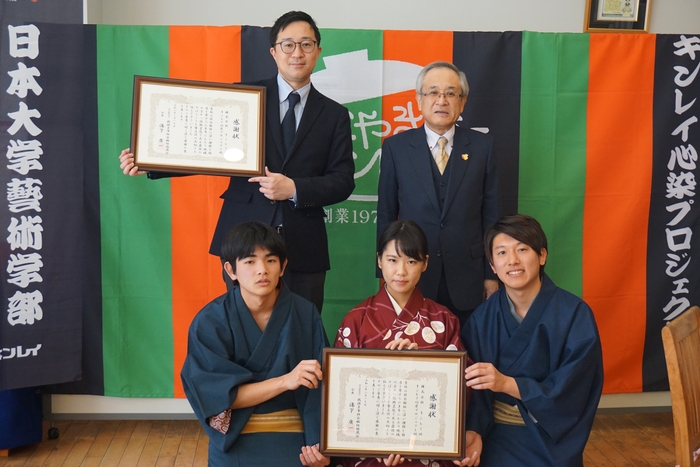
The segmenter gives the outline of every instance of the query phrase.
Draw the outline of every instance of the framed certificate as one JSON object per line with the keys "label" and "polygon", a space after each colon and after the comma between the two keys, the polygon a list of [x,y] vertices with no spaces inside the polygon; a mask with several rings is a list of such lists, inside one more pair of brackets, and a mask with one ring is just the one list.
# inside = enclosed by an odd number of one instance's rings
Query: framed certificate
{"label": "framed certificate", "polygon": [[197,174],[253,176],[264,174],[265,87],[251,86],[135,76],[134,83],[131,147],[137,165],[141,170]]}
{"label": "framed certificate", "polygon": [[465,447],[465,426],[464,422],[466,385],[464,379],[467,357],[465,351],[439,351],[355,349],[325,348],[323,354],[323,391],[320,451],[327,456],[384,457],[395,454],[414,459],[463,459]]}
{"label": "framed certificate", "polygon": [[587,0],[584,22],[584,32],[638,32],[643,33],[648,32],[648,20],[651,0]]}

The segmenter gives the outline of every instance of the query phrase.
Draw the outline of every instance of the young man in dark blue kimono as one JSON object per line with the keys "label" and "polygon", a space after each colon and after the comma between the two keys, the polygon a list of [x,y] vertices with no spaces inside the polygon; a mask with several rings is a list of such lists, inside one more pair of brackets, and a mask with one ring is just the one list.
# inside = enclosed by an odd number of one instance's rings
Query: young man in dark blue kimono
{"label": "young man in dark blue kimono", "polygon": [[188,352],[181,374],[186,396],[209,437],[209,466],[292,465],[327,466],[330,460],[319,453],[317,446],[320,434],[320,396],[319,381],[323,378],[319,361],[323,347],[328,345],[319,313],[313,304],[289,291],[280,280],[287,262],[283,239],[269,226],[258,222],[248,222],[234,227],[227,235],[222,246],[225,270],[237,286],[207,305],[196,315],[189,329]]}
{"label": "young man in dark blue kimono", "polygon": [[476,362],[465,370],[467,385],[473,389],[467,417],[467,428],[481,435],[483,444],[480,467],[500,466],[583,467],[583,452],[592,427],[603,384],[602,351],[594,316],[587,304],[577,297],[557,287],[543,271],[547,258],[547,239],[539,223],[530,216],[516,215],[503,218],[494,224],[485,235],[486,254],[492,268],[504,286],[476,310],[462,330],[462,338],[472,360]]}

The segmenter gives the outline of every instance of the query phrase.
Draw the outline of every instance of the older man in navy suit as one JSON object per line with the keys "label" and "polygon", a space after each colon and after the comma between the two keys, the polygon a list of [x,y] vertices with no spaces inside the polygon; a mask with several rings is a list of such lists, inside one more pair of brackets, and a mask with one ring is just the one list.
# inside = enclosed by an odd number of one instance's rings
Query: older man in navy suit
{"label": "older man in navy suit", "polygon": [[499,218],[498,186],[491,136],[455,125],[467,101],[468,87],[466,76],[455,66],[446,62],[434,62],[424,68],[417,77],[416,98],[424,120],[424,126],[398,134],[385,140],[382,149],[378,195],[378,236],[390,222],[399,218],[415,220],[426,233],[429,245],[429,264],[418,283],[423,295],[448,307],[464,324],[475,308],[498,288],[498,283],[484,256],[483,232]]}
{"label": "older man in navy suit", "polygon": [[[318,92],[309,80],[321,51],[319,30],[310,15],[300,11],[290,11],[277,19],[270,32],[270,52],[276,62],[278,74],[270,79],[246,84],[266,86],[265,176],[249,178],[231,177],[229,187],[221,196],[224,202],[210,248],[210,254],[221,256],[220,246],[225,235],[233,226],[246,221],[259,221],[272,226],[283,236],[288,255],[288,264],[283,279],[289,289],[314,303],[320,311],[323,303],[325,275],[330,266],[323,207],[348,199],[354,188],[354,168],[350,121],[347,109]],[[126,148],[119,157],[124,174],[135,175],[142,173],[134,164],[133,154]],[[150,179],[173,175],[149,173]]]}

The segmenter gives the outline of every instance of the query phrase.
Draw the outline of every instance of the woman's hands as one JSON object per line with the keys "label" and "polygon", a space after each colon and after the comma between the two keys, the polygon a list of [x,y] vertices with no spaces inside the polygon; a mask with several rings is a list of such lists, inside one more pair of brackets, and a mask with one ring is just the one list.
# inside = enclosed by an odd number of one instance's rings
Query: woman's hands
{"label": "woman's hands", "polygon": [[418,344],[414,342],[412,343],[409,339],[406,338],[402,339],[396,339],[388,343],[385,347],[385,349],[390,350],[414,350],[418,349]]}

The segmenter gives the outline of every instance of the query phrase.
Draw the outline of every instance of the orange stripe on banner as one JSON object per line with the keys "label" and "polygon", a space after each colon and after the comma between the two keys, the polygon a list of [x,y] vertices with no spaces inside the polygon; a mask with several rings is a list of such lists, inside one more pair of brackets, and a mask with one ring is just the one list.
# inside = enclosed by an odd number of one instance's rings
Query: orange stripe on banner
{"label": "orange stripe on banner", "polygon": [[[449,31],[384,31],[384,41],[383,60],[388,60],[406,62],[417,66],[415,76],[421,68],[434,61],[443,61],[452,62],[453,48],[453,33]],[[389,95],[384,95],[382,103],[382,119],[388,123],[389,127],[385,129],[385,137],[419,126],[423,124],[422,118],[416,102],[415,78],[408,83],[407,90]]]}
{"label": "orange stripe on banner", "polygon": [[[174,397],[184,397],[179,375],[186,353],[188,327],[195,314],[208,302],[226,291],[221,273],[222,269],[219,258],[208,254],[210,243],[222,203],[220,196],[228,186],[228,178],[207,176],[171,178],[172,242],[172,268],[174,355]],[[170,77],[175,78],[230,83],[240,81],[240,54],[241,26],[225,27],[170,27]]]}
{"label": "orange stripe on banner", "polygon": [[583,298],[594,310],[603,345],[606,393],[637,392],[642,391],[642,366],[646,318],[646,267],[647,239],[652,170],[652,120],[655,35],[596,34],[590,36],[589,90],[587,113],[586,191],[584,204],[583,253]]}

